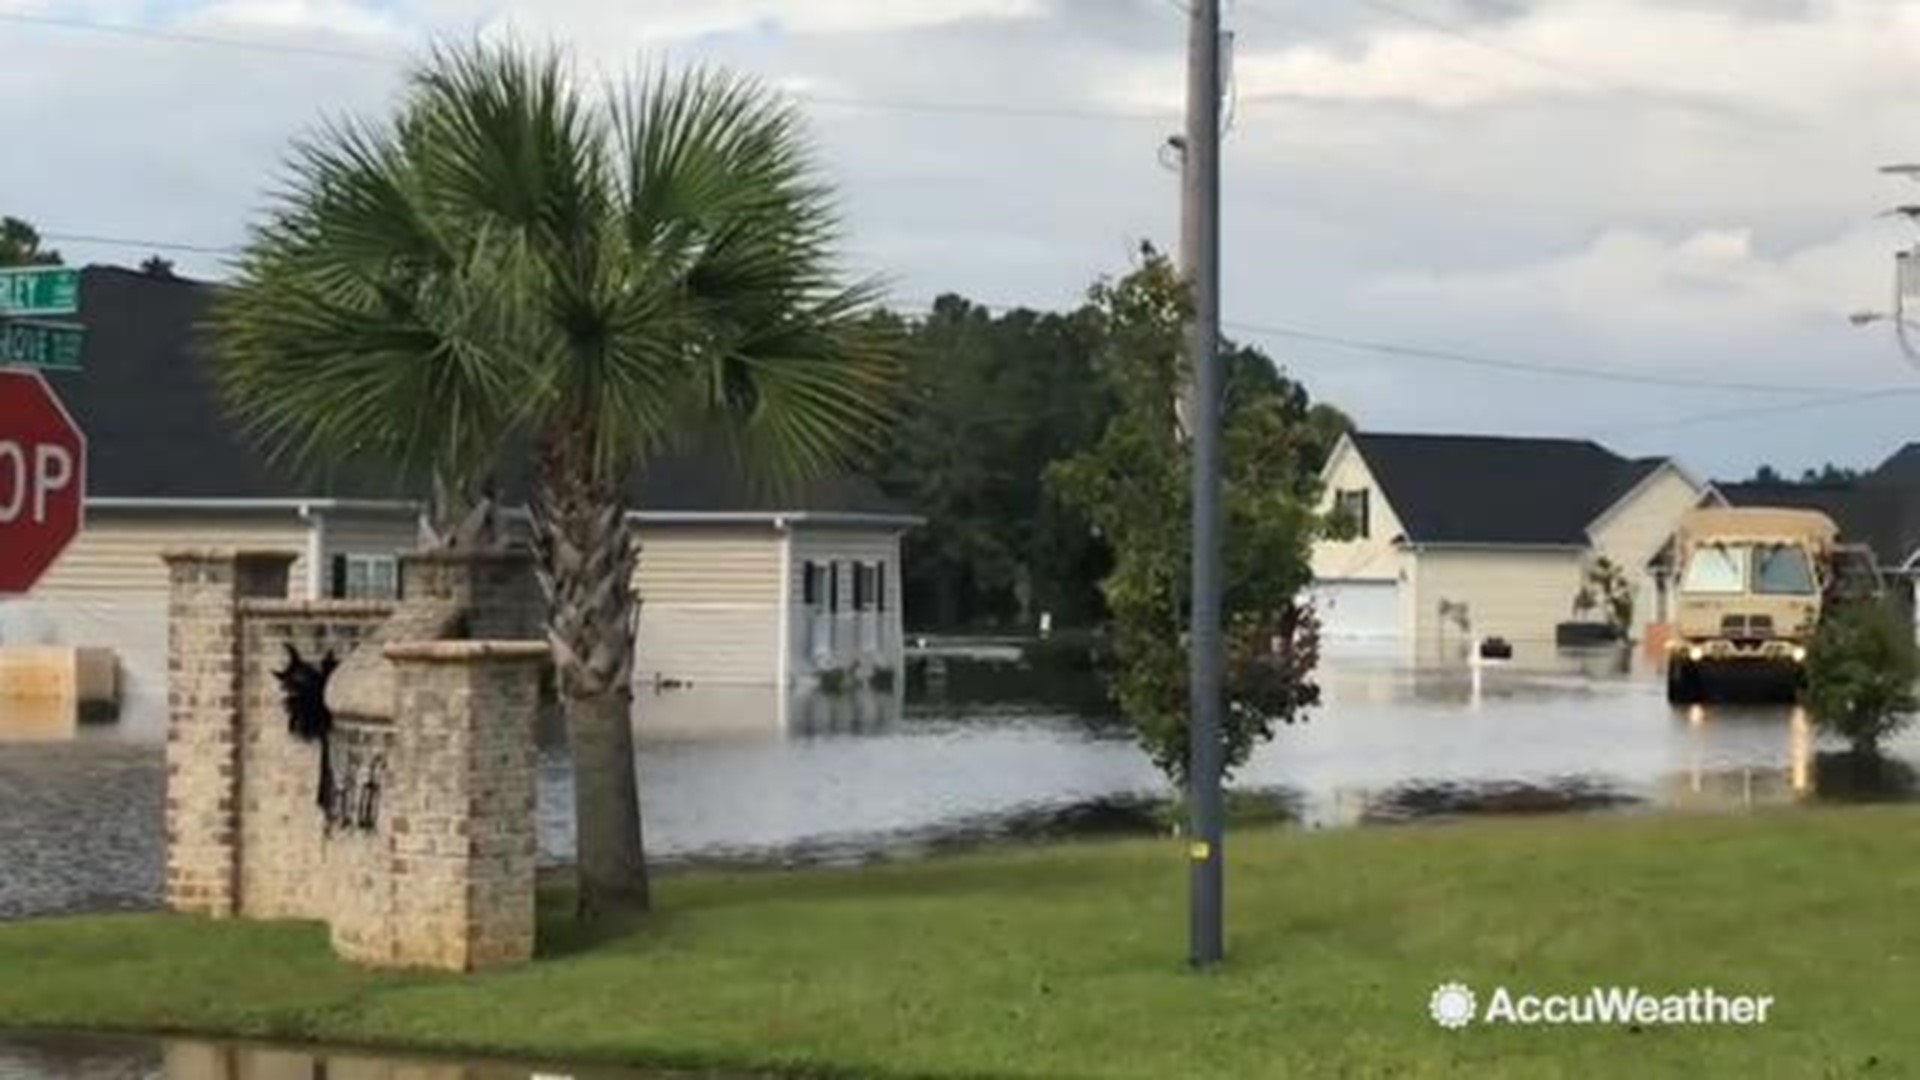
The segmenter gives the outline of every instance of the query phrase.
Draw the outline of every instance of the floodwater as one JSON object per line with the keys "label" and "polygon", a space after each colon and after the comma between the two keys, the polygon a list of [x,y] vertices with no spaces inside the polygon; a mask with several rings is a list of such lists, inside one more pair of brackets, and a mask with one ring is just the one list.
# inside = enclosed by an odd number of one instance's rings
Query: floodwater
{"label": "floodwater", "polygon": [[[649,854],[661,863],[849,864],[1011,840],[1103,832],[1147,833],[1165,825],[1167,787],[1084,677],[1052,677],[1000,661],[953,659],[946,677],[892,692],[782,698],[768,689],[708,687],[642,693],[638,705],[641,779]],[[1890,743],[1891,763],[1862,771],[1788,706],[1671,709],[1658,679],[1603,658],[1571,659],[1553,669],[1416,670],[1378,658],[1334,656],[1321,672],[1325,701],[1309,722],[1283,731],[1235,774],[1242,808],[1315,828],[1494,813],[1724,811],[1842,799],[1912,798],[1920,738],[1910,734]],[[109,725],[84,724],[70,740],[0,743],[0,916],[149,906],[159,893],[163,770],[157,738],[165,722],[148,711]],[[564,862],[572,851],[570,778],[563,747],[549,745],[542,757],[540,813],[543,857]],[[14,717],[0,701],[0,731]]]}
{"label": "floodwater", "polygon": [[495,1061],[470,1061],[444,1057],[383,1055],[364,1051],[284,1047],[248,1042],[47,1035],[10,1035],[0,1031],[0,1080],[285,1080],[292,1077],[338,1080],[755,1080],[747,1074],[677,1073]]}

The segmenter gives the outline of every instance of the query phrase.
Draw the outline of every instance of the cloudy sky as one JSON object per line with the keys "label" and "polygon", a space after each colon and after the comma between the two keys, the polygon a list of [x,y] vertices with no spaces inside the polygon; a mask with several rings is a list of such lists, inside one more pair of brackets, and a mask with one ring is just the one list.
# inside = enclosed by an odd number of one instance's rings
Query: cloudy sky
{"label": "cloudy sky", "polygon": [[[1871,463],[1920,432],[1920,371],[1906,365],[1885,325],[1856,330],[1845,316],[1889,304],[1892,251],[1915,238],[1885,207],[1920,200],[1920,187],[1877,173],[1878,165],[1920,158],[1920,0],[1236,0],[1235,114],[1226,154],[1226,319],[1315,391],[1375,429],[1583,435],[1634,453],[1674,453],[1706,475],[1743,474],[1757,464]],[[288,138],[330,114],[379,112],[391,101],[406,59],[434,39],[506,34],[572,46],[585,64],[615,73],[643,59],[720,62],[756,73],[804,98],[827,169],[841,184],[856,265],[885,276],[904,305],[950,290],[995,303],[1070,304],[1096,276],[1123,271],[1141,240],[1172,247],[1179,191],[1158,152],[1181,110],[1184,16],[1166,0],[0,0],[0,211],[34,220],[73,261],[137,263],[151,248],[71,239],[88,235],[206,247],[166,252],[185,270],[213,278],[272,183]],[[1539,373],[1539,366],[1600,373],[1599,379]]]}

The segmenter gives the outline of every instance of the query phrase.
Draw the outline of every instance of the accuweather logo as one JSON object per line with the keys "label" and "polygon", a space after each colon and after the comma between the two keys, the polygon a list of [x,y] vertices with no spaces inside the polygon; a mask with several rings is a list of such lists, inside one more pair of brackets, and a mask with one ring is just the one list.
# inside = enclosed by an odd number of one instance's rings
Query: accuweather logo
{"label": "accuweather logo", "polygon": [[1579,994],[1518,994],[1503,985],[1492,990],[1482,1009],[1477,994],[1463,982],[1451,981],[1438,985],[1428,999],[1428,1014],[1434,1023],[1445,1030],[1460,1030],[1474,1023],[1526,1026],[1599,1025],[1714,1025],[1753,1026],[1768,1023],[1775,1000],[1771,995],[1728,995],[1708,986],[1670,994],[1649,994],[1636,987],[1593,987]]}

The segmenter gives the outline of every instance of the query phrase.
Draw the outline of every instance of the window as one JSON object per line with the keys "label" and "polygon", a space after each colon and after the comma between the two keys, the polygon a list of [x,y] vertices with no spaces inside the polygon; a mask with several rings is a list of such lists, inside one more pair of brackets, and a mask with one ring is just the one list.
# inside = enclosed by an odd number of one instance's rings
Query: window
{"label": "window", "polygon": [[1334,510],[1334,518],[1351,530],[1351,539],[1366,539],[1370,536],[1369,505],[1369,491],[1365,489],[1336,491]]}
{"label": "window", "polygon": [[329,596],[338,599],[395,599],[398,594],[398,577],[397,558],[391,555],[351,554],[338,554],[332,558]]}
{"label": "window", "polygon": [[884,562],[862,563],[853,564],[853,611],[886,611],[885,592],[885,566]]}
{"label": "window", "polygon": [[838,564],[834,562],[818,562],[809,560],[804,564],[803,579],[803,603],[810,608],[824,607],[828,612],[837,612],[839,608]]}
{"label": "window", "polygon": [[1753,592],[1764,595],[1811,595],[1818,590],[1811,562],[1805,550],[1799,547],[1784,545],[1767,545],[1755,549],[1753,561]]}
{"label": "window", "polygon": [[1687,565],[1681,584],[1682,592],[1713,594],[1740,594],[1746,591],[1749,551],[1746,546],[1712,545],[1695,549]]}

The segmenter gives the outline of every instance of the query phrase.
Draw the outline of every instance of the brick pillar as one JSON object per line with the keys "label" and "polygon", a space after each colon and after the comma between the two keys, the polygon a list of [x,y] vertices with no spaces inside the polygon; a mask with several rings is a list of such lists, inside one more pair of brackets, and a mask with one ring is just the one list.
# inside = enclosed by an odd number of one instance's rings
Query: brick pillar
{"label": "brick pillar", "polygon": [[536,716],[540,671],[548,661],[548,648],[541,643],[457,641],[389,645],[384,652],[395,668],[395,735],[389,768],[393,898],[392,964],[463,971],[510,965],[530,960],[534,949]]}
{"label": "brick pillar", "polygon": [[166,552],[170,581],[168,646],[169,716],[166,752],[166,894],[169,905],[179,912],[216,916],[234,916],[238,906],[241,639],[238,608],[241,598],[287,596],[289,571],[295,557],[288,553]]}
{"label": "brick pillar", "polygon": [[544,605],[528,552],[475,552],[412,552],[400,556],[402,602],[453,606],[468,612],[467,637],[478,640],[520,640],[543,639]]}

